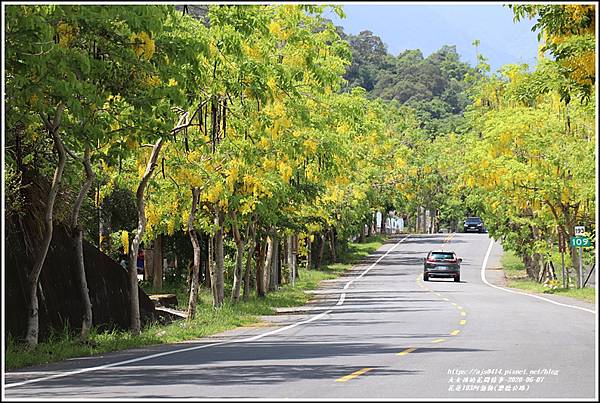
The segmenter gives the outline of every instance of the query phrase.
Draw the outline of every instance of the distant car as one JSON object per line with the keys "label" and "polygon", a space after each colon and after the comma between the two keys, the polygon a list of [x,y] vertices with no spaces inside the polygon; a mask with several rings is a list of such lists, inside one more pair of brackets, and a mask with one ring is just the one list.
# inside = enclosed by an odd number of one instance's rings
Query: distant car
{"label": "distant car", "polygon": [[437,277],[454,278],[454,282],[460,282],[460,263],[462,262],[462,258],[458,258],[455,252],[449,251],[430,251],[424,261],[423,281],[427,281],[432,277]]}
{"label": "distant car", "polygon": [[481,233],[485,232],[485,228],[482,219],[479,217],[469,217],[465,220],[464,225],[464,232],[475,231]]}

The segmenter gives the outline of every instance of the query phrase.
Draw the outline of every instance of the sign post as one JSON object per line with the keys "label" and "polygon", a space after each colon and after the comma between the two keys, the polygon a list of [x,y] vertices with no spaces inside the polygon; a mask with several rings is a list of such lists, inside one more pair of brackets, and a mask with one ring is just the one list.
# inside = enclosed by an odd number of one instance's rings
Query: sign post
{"label": "sign post", "polygon": [[575,226],[574,230],[576,235],[574,241],[572,238],[572,245],[579,247],[579,288],[583,288],[583,267],[582,260],[583,252],[582,248],[585,243],[587,247],[590,243],[589,238],[583,236],[585,232],[585,226]]}
{"label": "sign post", "polygon": [[581,245],[579,248],[579,288],[583,288],[583,266],[582,259],[583,251]]}

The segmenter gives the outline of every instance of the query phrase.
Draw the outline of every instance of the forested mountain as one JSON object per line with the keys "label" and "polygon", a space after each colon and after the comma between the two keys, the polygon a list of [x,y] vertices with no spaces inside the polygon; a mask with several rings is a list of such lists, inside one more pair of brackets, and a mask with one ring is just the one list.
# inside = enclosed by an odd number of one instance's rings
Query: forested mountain
{"label": "forested mountain", "polygon": [[367,30],[355,35],[341,34],[350,45],[352,50],[352,62],[344,77],[348,82],[346,90],[359,86],[365,88],[371,98],[381,98],[385,100],[396,100],[400,103],[409,105],[415,109],[424,129],[431,135],[441,132],[455,131],[459,123],[459,119],[468,103],[466,92],[478,74],[476,69],[461,61],[454,45],[446,45],[426,58],[419,49],[407,50],[396,56],[390,55],[380,37]]}

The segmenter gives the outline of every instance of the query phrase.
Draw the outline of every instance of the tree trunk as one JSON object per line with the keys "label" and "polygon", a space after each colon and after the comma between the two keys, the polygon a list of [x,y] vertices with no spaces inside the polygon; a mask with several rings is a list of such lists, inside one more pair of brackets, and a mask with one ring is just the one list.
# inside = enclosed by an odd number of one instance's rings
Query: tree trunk
{"label": "tree trunk", "polygon": [[161,290],[163,285],[163,240],[162,234],[158,234],[154,241],[152,257],[153,263],[153,288],[157,290]]}
{"label": "tree trunk", "polygon": [[321,268],[322,262],[323,262],[323,258],[325,246],[325,236],[324,234],[320,234],[320,244],[318,257],[316,267],[317,269]]}
{"label": "tree trunk", "polygon": [[277,285],[280,286],[283,284],[283,273],[285,249],[284,248],[284,242],[283,240],[279,242],[277,265]]}
{"label": "tree trunk", "polygon": [[287,281],[292,284],[292,257],[293,239],[293,235],[289,234],[291,235],[288,235],[285,244],[285,263],[286,267],[289,271],[289,277]]}
{"label": "tree trunk", "polygon": [[254,255],[256,244],[256,238],[255,223],[253,220],[249,225],[250,230],[249,247],[246,263],[246,267],[244,275],[244,285],[243,300],[246,301],[249,299],[251,286],[250,285],[252,262]]}
{"label": "tree trunk", "polygon": [[273,235],[271,244],[272,248],[271,259],[269,274],[269,283],[268,290],[273,291],[277,290],[279,282],[278,273],[279,263],[278,265],[279,259],[279,244],[280,242],[276,235]]}
{"label": "tree trunk", "polygon": [[[100,199],[100,184],[98,184],[97,204],[98,212],[98,229],[99,233],[98,244],[98,249],[103,252],[109,254],[112,248],[110,240],[110,226],[111,228],[110,220],[107,222],[105,213],[103,213],[102,202]],[[98,169],[102,170],[101,165]]]}
{"label": "tree trunk", "polygon": [[[311,269],[311,260],[312,246],[311,235],[308,235],[306,239],[307,247],[307,258],[306,269],[309,270]],[[363,229],[363,234],[364,232],[364,227]]]}
{"label": "tree trunk", "polygon": [[224,261],[223,238],[223,216],[217,205],[215,208],[214,222],[218,229],[214,238],[215,268],[215,276],[214,278],[215,282],[213,300],[214,307],[222,307],[224,300]]}
{"label": "tree trunk", "polygon": [[211,237],[207,234],[201,231],[201,238],[205,245],[205,250],[203,262],[204,278],[204,283],[203,283],[206,288],[211,289],[212,285],[211,284],[211,268],[210,264],[211,258],[210,258],[212,251],[211,241]]}
{"label": "tree trunk", "polygon": [[208,266],[209,276],[208,276],[210,284],[211,293],[213,297],[213,307],[215,304],[215,295],[217,295],[216,286],[216,268],[214,256],[214,244],[215,246],[214,238],[211,234],[208,238]]}
{"label": "tree trunk", "polygon": [[28,314],[26,338],[26,343],[29,348],[33,348],[38,345],[39,325],[39,309],[37,295],[37,291],[39,278],[49,247],[52,238],[53,228],[53,208],[62,177],[66,160],[66,155],[63,143],[58,133],[65,105],[58,105],[53,122],[47,121],[45,124],[46,128],[50,133],[53,139],[59,158],[57,166],[55,170],[53,180],[45,208],[45,215],[44,219],[45,223],[44,237],[36,254],[34,264],[31,272],[28,277],[28,283],[30,296]]}
{"label": "tree trunk", "polygon": [[270,290],[271,265],[273,257],[273,239],[271,235],[267,235],[266,246],[267,249],[266,252],[265,262],[263,266],[264,268],[263,276],[260,280],[264,283],[263,287],[265,291]]}
{"label": "tree trunk", "polygon": [[[527,273],[529,277],[535,280],[538,280],[540,274],[541,256],[539,253],[533,253],[531,257],[530,264],[526,268]],[[540,232],[537,227],[533,226],[532,231],[533,240],[536,241],[540,239]]]}
{"label": "tree trunk", "polygon": [[192,187],[192,204],[190,214],[188,220],[188,231],[193,249],[193,267],[191,277],[190,293],[188,305],[188,314],[187,319],[190,320],[194,319],[196,311],[198,295],[199,281],[199,271],[201,255],[201,250],[194,224],[195,216],[200,192],[198,187]]}
{"label": "tree trunk", "polygon": [[418,206],[417,209],[415,216],[415,233],[418,233],[420,229],[420,209]]}
{"label": "tree trunk", "polygon": [[86,174],[86,179],[80,189],[72,214],[71,226],[75,234],[76,242],[76,252],[81,294],[83,302],[83,308],[84,312],[82,320],[82,326],[80,336],[83,341],[88,340],[89,334],[92,324],[92,307],[89,295],[89,290],[87,284],[83,251],[83,230],[79,224],[78,219],[81,206],[84,198],[88,193],[95,178],[95,175],[91,167],[90,154],[90,147],[86,146],[84,153],[83,163]]}
{"label": "tree trunk", "polygon": [[139,335],[141,330],[141,323],[139,305],[138,283],[137,272],[137,256],[142,237],[144,233],[146,224],[144,193],[150,178],[152,175],[156,166],[156,162],[161,150],[164,141],[162,136],[154,145],[143,176],[137,189],[136,196],[138,215],[138,224],[137,231],[132,241],[129,259],[129,271],[131,326],[131,331],[134,336]]}
{"label": "tree trunk", "polygon": [[264,298],[265,296],[264,269],[265,263],[265,253],[268,245],[267,246],[266,240],[261,242],[260,246],[256,264],[256,280],[257,296],[260,298]]}
{"label": "tree trunk", "polygon": [[[236,245],[236,263],[234,271],[234,277],[231,298],[233,302],[238,302],[240,297],[240,291],[242,279],[243,262],[244,242],[239,231],[237,220],[237,214],[234,212],[232,212],[232,229],[233,235]],[[245,239],[248,237],[249,225],[246,230]]]}
{"label": "tree trunk", "polygon": [[330,239],[330,245],[331,259],[332,263],[336,263],[337,259],[336,257],[336,253],[335,236],[333,228],[332,227],[329,231]]}
{"label": "tree trunk", "polygon": [[298,236],[297,234],[293,234],[291,238],[292,242],[292,275],[293,283],[294,285],[295,281],[299,279],[298,262]]}
{"label": "tree trunk", "polygon": [[385,234],[386,232],[387,211],[384,208],[381,213],[382,217],[381,215],[380,232],[381,234]]}
{"label": "tree trunk", "polygon": [[143,280],[149,282],[154,283],[154,249],[153,245],[148,245],[148,247],[143,249],[144,257]]}

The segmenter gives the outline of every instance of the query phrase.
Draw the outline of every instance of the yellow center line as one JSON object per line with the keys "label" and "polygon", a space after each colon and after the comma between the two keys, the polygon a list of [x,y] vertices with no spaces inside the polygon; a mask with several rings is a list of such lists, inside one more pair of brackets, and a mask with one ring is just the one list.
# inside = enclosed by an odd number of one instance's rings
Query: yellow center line
{"label": "yellow center line", "polygon": [[462,311],[460,313],[461,316],[466,316],[466,312]]}
{"label": "yellow center line", "polygon": [[457,304],[453,302],[452,303],[453,306],[458,307],[458,304]]}
{"label": "yellow center line", "polygon": [[439,343],[445,341],[445,339],[443,338],[438,338],[440,339],[436,339],[432,341],[430,342],[432,343]]}
{"label": "yellow center line", "polygon": [[443,298],[444,301],[449,301],[449,299],[447,298]]}
{"label": "yellow center line", "polygon": [[463,307],[458,305],[457,304],[457,309],[462,310],[463,310]]}
{"label": "yellow center line", "polygon": [[401,356],[406,355],[416,350],[416,348],[409,348],[401,352],[396,354],[396,355]]}
{"label": "yellow center line", "polygon": [[466,324],[466,320],[462,319],[464,320],[460,320],[459,324],[461,325],[465,325]]}
{"label": "yellow center line", "polygon": [[460,330],[453,330],[453,331],[449,333],[453,336],[454,336],[458,335],[460,332]]}
{"label": "yellow center line", "polygon": [[353,373],[337,379],[336,378],[336,382],[345,382],[352,379],[357,377],[373,369],[371,368],[363,368],[363,369],[356,371]]}

